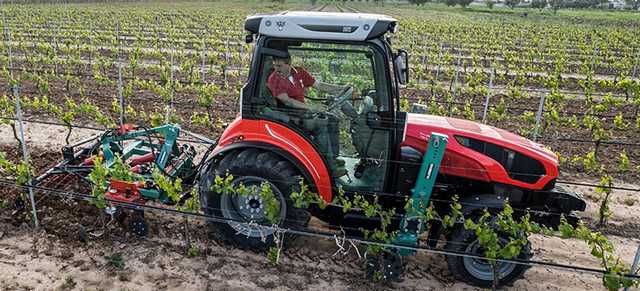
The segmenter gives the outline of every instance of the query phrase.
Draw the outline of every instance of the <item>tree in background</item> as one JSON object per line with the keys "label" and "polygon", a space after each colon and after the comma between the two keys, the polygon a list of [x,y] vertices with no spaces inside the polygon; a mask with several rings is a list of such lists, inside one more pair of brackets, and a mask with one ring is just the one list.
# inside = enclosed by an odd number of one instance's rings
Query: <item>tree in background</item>
{"label": "tree in background", "polygon": [[428,2],[430,2],[430,0],[409,0],[409,3],[412,4],[419,5],[423,5]]}
{"label": "tree in background", "polygon": [[447,6],[454,6],[458,4],[458,0],[446,0],[444,1]]}
{"label": "tree in background", "polygon": [[494,6],[495,2],[492,0],[486,0],[485,3],[486,6],[490,9],[492,9]]}
{"label": "tree in background", "polygon": [[462,7],[466,9],[467,6],[473,2],[473,0],[458,0],[458,4],[462,6]]}
{"label": "tree in background", "polygon": [[630,6],[631,6],[633,10],[638,10],[640,7],[640,0],[625,0],[625,3]]}
{"label": "tree in background", "polygon": [[554,13],[555,15],[559,9],[563,6],[563,0],[548,0],[549,2],[549,4],[552,9]]}
{"label": "tree in background", "polygon": [[506,5],[513,9],[516,6],[522,1],[519,0],[505,0],[505,5]]}
{"label": "tree in background", "polygon": [[539,9],[541,12],[547,5],[547,0],[532,0],[531,5],[532,8]]}

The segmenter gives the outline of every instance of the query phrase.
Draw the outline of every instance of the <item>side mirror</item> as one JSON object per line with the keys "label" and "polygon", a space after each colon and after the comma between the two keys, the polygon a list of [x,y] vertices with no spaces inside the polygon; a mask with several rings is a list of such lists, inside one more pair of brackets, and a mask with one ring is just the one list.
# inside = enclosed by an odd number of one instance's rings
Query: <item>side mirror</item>
{"label": "side mirror", "polygon": [[407,85],[409,78],[409,69],[408,54],[406,50],[401,49],[394,57],[393,62],[394,67],[394,71],[399,83],[402,85]]}

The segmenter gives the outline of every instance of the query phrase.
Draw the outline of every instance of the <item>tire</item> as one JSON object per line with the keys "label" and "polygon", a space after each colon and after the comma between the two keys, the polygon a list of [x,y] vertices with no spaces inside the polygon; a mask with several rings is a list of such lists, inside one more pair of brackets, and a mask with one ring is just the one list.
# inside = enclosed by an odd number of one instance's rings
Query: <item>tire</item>
{"label": "tire", "polygon": [[[454,255],[447,255],[446,258],[448,267],[451,274],[458,280],[474,286],[485,288],[490,288],[493,284],[493,275],[490,264],[486,260]],[[448,251],[464,253],[473,253],[484,256],[474,231],[470,230],[466,230],[460,225],[455,228],[448,236],[447,242],[445,249]],[[498,287],[508,285],[512,285],[517,279],[521,278],[530,266],[522,264],[506,263],[500,263],[498,269],[501,274],[498,281]],[[528,241],[516,259],[521,260],[530,260],[532,256],[531,247]],[[506,244],[508,237],[504,234],[498,233],[499,239]]]}
{"label": "tire", "polygon": [[[264,214],[264,204],[259,194],[253,195],[241,196],[228,193],[215,193],[212,188],[216,176],[226,177],[227,173],[233,175],[232,187],[242,184],[247,187],[254,186],[259,186],[263,183],[268,183],[280,205],[280,211],[278,219],[278,227],[292,229],[301,229],[306,227],[310,218],[309,212],[305,209],[294,208],[289,194],[298,189],[299,174],[296,168],[289,162],[270,152],[256,149],[244,149],[229,153],[216,164],[214,162],[207,170],[199,184],[199,191],[202,211],[206,214],[218,218],[225,218],[228,222],[210,223],[214,237],[220,241],[232,244],[238,247],[263,251],[274,245],[273,229],[264,228],[248,222],[252,221],[261,225],[270,225]],[[288,243],[291,239],[287,237],[284,242]]]}

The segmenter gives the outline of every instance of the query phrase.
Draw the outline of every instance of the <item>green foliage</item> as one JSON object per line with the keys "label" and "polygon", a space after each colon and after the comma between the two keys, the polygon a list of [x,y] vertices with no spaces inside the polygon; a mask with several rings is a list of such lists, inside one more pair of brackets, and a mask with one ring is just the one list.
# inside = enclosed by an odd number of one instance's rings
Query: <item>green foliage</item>
{"label": "green foliage", "polygon": [[128,182],[132,182],[136,180],[136,175],[130,171],[130,167],[124,162],[120,156],[116,155],[114,161],[109,170],[109,175],[111,179]]}
{"label": "green foliage", "polygon": [[459,197],[455,194],[452,198],[452,202],[450,205],[450,213],[444,216],[441,221],[444,228],[450,228],[452,227],[457,223],[458,223],[465,220],[461,211],[462,210],[462,206],[458,201]]}
{"label": "green foliage", "polygon": [[595,150],[591,150],[593,151],[588,152],[582,160],[582,162],[584,169],[588,172],[595,173],[599,173],[603,171],[603,167],[596,159]]}
{"label": "green foliage", "polygon": [[186,200],[182,206],[178,205],[177,208],[179,211],[183,211],[187,212],[196,213],[201,209],[199,194],[197,187],[193,187],[190,193],[190,198]]}
{"label": "green foliage", "polygon": [[94,160],[94,165],[92,170],[88,176],[89,181],[92,183],[92,188],[91,193],[93,197],[91,203],[97,207],[102,209],[106,207],[105,192],[107,191],[108,183],[109,170],[103,163],[102,157],[98,156]]}
{"label": "green foliage", "polygon": [[267,259],[269,264],[274,266],[278,264],[279,262],[279,257],[280,249],[276,247],[270,247],[267,253]]}
{"label": "green foliage", "polygon": [[519,4],[520,4],[521,1],[519,0],[505,0],[505,5],[506,5],[513,9],[515,7]]}
{"label": "green foliage", "polygon": [[186,256],[191,258],[196,257],[199,255],[199,249],[196,244],[192,243],[189,246],[189,247],[186,252]]}
{"label": "green foliage", "polygon": [[197,94],[198,92],[197,99],[198,105],[205,107],[210,107],[214,105],[215,97],[216,95],[220,93],[220,91],[216,84],[205,84],[207,85],[199,86],[197,90]]}
{"label": "green foliage", "polygon": [[541,10],[545,8],[547,4],[547,1],[545,0],[533,0],[531,3],[531,7],[537,9]]}
{"label": "green foliage", "polygon": [[309,190],[307,185],[302,178],[299,182],[299,189],[296,191],[292,191],[290,197],[294,204],[294,207],[299,208],[305,209],[309,207],[313,203],[318,205],[320,209],[324,209],[326,206],[326,202],[316,193]]}
{"label": "green foliage", "polygon": [[561,221],[559,229],[563,238],[577,238],[587,243],[591,249],[591,255],[600,260],[600,265],[605,269],[606,273],[602,279],[604,287],[610,290],[617,290],[626,287],[640,286],[640,281],[631,279],[625,276],[629,274],[629,270],[615,253],[615,249],[606,236],[598,232],[593,232],[580,221],[576,228],[570,225],[564,217],[561,217]]}
{"label": "green foliage", "polygon": [[190,118],[191,123],[195,125],[203,126],[208,127],[213,129],[214,125],[211,119],[211,118],[207,112],[203,113],[193,112]]}
{"label": "green foliage", "polygon": [[125,268],[125,263],[122,257],[122,253],[115,253],[111,255],[105,256],[104,257],[106,261],[106,265],[109,266],[113,267],[117,269],[122,270]]}
{"label": "green foliage", "polygon": [[404,112],[408,112],[410,111],[410,107],[409,100],[406,98],[401,98],[400,101],[400,110]]}
{"label": "green foliage", "polygon": [[15,181],[18,186],[23,186],[27,185],[33,176],[34,170],[32,166],[25,161],[21,161],[16,164],[6,159],[6,155],[4,152],[0,152],[0,172],[8,175],[14,177]]}
{"label": "green foliage", "polygon": [[494,107],[490,109],[488,114],[490,119],[498,122],[504,120],[506,117],[506,104],[504,98],[501,98],[499,103]]}
{"label": "green foliage", "polygon": [[71,275],[67,275],[64,280],[63,282],[56,290],[64,291],[65,290],[73,290],[76,286],[77,284]]}
{"label": "green foliage", "polygon": [[485,2],[485,6],[486,4],[487,8],[492,9],[493,9],[493,8],[495,4],[493,0],[486,0]]}
{"label": "green foliage", "polygon": [[259,187],[254,185],[247,187],[241,183],[234,186],[233,184],[234,176],[228,173],[224,178],[218,175],[214,178],[214,182],[212,186],[212,191],[219,193],[226,193],[232,195],[246,196],[254,194],[258,194],[260,197],[265,208],[265,215],[269,223],[273,225],[280,223],[280,214],[281,206],[279,201],[273,192],[273,190],[270,183],[266,182],[262,182]]}
{"label": "green foliage", "polygon": [[[484,250],[484,254],[495,268],[497,262],[496,259],[512,259],[517,257],[520,253],[522,249],[528,242],[528,235],[535,231],[540,231],[540,227],[536,224],[530,222],[529,214],[527,214],[518,221],[513,218],[513,210],[507,202],[502,211],[496,215],[491,213],[486,208],[480,217],[477,222],[467,217],[464,225],[465,229],[473,230],[478,238],[480,244]],[[498,233],[506,234],[507,243],[500,242]]]}
{"label": "green foliage", "polygon": [[630,125],[630,123],[625,121],[623,116],[622,113],[620,113],[614,117],[614,126],[618,129],[622,130],[627,129]]}
{"label": "green foliage", "polygon": [[271,184],[267,182],[263,182],[260,186],[260,196],[262,201],[265,205],[265,214],[268,220],[272,224],[276,224],[280,223],[279,219],[280,217],[280,213],[281,207],[280,203],[273,193],[273,189],[271,188]]}
{"label": "green foliage", "polygon": [[152,178],[155,183],[158,187],[158,188],[162,190],[173,203],[177,203],[180,199],[180,195],[182,191],[182,179],[180,178],[171,179],[165,175],[158,169],[155,167],[152,173]]}
{"label": "green foliage", "polygon": [[234,178],[234,176],[230,174],[226,174],[224,178],[221,176],[216,175],[211,190],[216,193],[233,193],[237,190],[232,185]]}
{"label": "green foliage", "polygon": [[606,174],[601,177],[601,179],[598,183],[598,187],[596,187],[596,192],[604,199],[602,199],[598,214],[599,216],[599,224],[603,226],[612,215],[612,213],[609,207],[609,198],[612,192],[612,177]]}
{"label": "green foliage", "polygon": [[471,103],[471,100],[467,100],[463,108],[463,117],[464,115],[465,119],[472,120],[476,120],[476,115]]}
{"label": "green foliage", "polygon": [[630,161],[625,149],[624,149],[620,152],[619,157],[618,171],[625,172],[629,171],[630,167]]}

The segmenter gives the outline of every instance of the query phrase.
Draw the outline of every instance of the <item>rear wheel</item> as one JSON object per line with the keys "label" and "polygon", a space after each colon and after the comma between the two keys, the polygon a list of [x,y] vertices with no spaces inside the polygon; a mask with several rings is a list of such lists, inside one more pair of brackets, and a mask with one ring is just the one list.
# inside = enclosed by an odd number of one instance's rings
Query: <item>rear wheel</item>
{"label": "rear wheel", "polygon": [[[274,245],[274,229],[266,226],[272,224],[267,215],[268,202],[260,192],[260,187],[267,186],[271,189],[273,201],[277,201],[279,208],[277,212],[277,224],[283,228],[299,229],[306,227],[310,217],[309,213],[304,209],[295,208],[290,198],[290,194],[297,189],[299,174],[291,163],[270,152],[253,149],[246,149],[229,153],[217,164],[208,169],[199,187],[202,209],[205,214],[224,219],[226,223],[212,223],[214,235],[220,239],[240,247],[262,250]],[[229,192],[216,193],[212,187],[216,176],[224,177],[228,174],[233,175],[231,185],[235,190],[242,185],[250,191],[242,195]]]}
{"label": "rear wheel", "polygon": [[[493,269],[489,261],[483,259],[457,255],[447,255],[446,258],[449,270],[456,279],[472,285],[486,288],[493,286]],[[470,230],[465,230],[463,226],[458,226],[449,234],[446,246],[446,250],[456,252],[472,254],[479,256],[484,256],[484,249],[480,244],[475,232]],[[511,285],[515,280],[519,279],[530,266],[529,265],[502,262],[497,265],[498,281],[498,286]],[[530,243],[527,243],[522,249],[516,259],[521,260],[529,260],[532,256]],[[498,239],[502,245],[506,245],[509,240],[508,236],[502,233],[498,233]]]}

